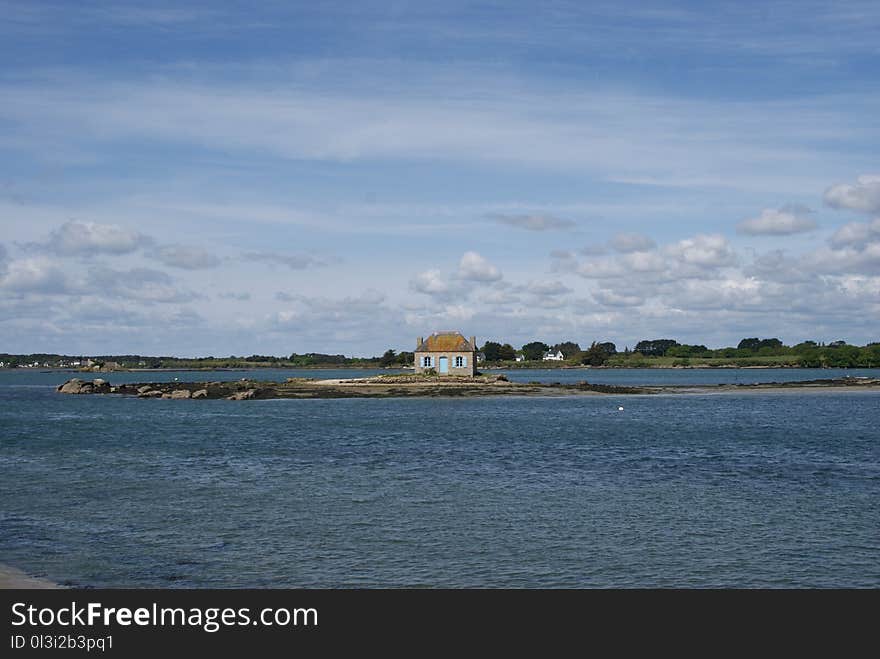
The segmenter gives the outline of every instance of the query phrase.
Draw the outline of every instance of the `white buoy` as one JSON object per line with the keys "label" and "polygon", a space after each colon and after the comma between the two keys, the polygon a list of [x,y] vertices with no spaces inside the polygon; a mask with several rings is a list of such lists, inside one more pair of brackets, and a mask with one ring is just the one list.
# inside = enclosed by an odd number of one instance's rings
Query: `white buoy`
{"label": "white buoy", "polygon": [[623,406],[619,406],[618,409],[618,411],[624,411],[624,407]]}

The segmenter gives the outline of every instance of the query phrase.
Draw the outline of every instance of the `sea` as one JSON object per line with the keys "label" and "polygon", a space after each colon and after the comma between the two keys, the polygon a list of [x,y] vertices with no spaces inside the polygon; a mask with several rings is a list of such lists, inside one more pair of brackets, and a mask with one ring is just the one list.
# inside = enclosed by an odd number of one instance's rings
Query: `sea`
{"label": "sea", "polygon": [[[542,397],[229,401],[145,400],[128,397],[60,395],[54,389],[75,373],[20,369],[0,371],[0,562],[72,587],[367,588],[377,587],[582,588],[878,588],[880,580],[880,391],[798,390],[684,394]],[[638,385],[778,382],[850,376],[880,378],[879,369],[686,369],[568,370],[509,370],[510,380]],[[358,369],[121,373],[102,375],[112,383],[174,380],[282,379],[286,377],[361,377],[375,372]]]}

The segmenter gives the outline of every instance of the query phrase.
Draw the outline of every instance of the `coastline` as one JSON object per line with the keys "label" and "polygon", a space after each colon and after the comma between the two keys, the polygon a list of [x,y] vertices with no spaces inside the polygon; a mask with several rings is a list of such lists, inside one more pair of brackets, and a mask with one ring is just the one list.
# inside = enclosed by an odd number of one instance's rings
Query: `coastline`
{"label": "coastline", "polygon": [[336,379],[288,378],[285,382],[263,381],[243,379],[238,381],[125,383],[115,386],[101,378],[90,381],[73,378],[55,388],[59,393],[71,395],[95,394],[178,400],[214,400],[221,399],[233,401],[283,399],[386,398],[420,397],[425,398],[521,396],[532,397],[601,396],[675,394],[673,395],[798,391],[826,392],[846,390],[853,391],[880,391],[880,379],[853,377],[802,381],[741,384],[620,386],[581,381],[577,383],[530,383],[512,382],[502,375],[495,376],[427,378],[409,375],[387,375],[368,378]]}
{"label": "coastline", "polygon": [[[559,370],[568,371],[607,371],[656,370],[703,370],[707,371],[728,370],[860,370],[865,369],[874,370],[878,367],[866,366],[862,367],[828,366],[817,367],[786,363],[751,365],[721,364],[704,364],[676,365],[644,363],[636,365],[605,365],[599,366],[550,363],[545,363],[492,365],[480,364],[481,371]],[[411,366],[384,367],[372,365],[321,365],[303,366],[281,365],[260,365],[228,367],[179,367],[157,368],[120,368],[108,370],[88,370],[66,367],[18,368],[2,367],[0,371],[53,373],[58,372],[76,373],[84,375],[106,375],[114,373],[166,373],[189,372],[241,372],[267,370],[294,371],[370,370],[411,372],[415,369]]]}
{"label": "coastline", "polygon": [[0,564],[0,590],[13,589],[61,589],[64,587],[45,578],[35,577],[30,575],[16,568],[4,564]]}

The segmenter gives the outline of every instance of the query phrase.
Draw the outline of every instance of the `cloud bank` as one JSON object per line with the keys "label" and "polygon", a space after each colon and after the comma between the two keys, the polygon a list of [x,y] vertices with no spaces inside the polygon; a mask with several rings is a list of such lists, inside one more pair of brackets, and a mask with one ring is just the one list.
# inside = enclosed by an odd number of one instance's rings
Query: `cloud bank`
{"label": "cloud bank", "polygon": [[758,217],[747,219],[738,224],[737,230],[741,233],[757,236],[765,235],[774,236],[784,236],[811,231],[816,228],[817,224],[810,216],[812,211],[805,207],[793,205],[789,205],[778,209],[764,209]]}

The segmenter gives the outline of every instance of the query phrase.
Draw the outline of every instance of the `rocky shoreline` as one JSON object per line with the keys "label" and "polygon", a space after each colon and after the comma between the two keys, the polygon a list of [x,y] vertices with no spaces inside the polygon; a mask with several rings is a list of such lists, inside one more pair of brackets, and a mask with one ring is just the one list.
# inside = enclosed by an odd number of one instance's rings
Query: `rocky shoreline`
{"label": "rocky shoreline", "polygon": [[307,378],[289,378],[284,382],[261,381],[244,379],[237,381],[135,383],[114,385],[101,378],[90,381],[74,378],[56,387],[59,393],[76,395],[93,394],[126,395],[146,399],[193,400],[212,400],[223,399],[232,401],[278,399],[424,397],[529,396],[603,395],[631,395],[638,394],[727,392],[756,390],[837,389],[844,387],[868,390],[880,389],[880,379],[860,378],[846,378],[777,383],[701,385],[670,385],[643,387],[592,384],[585,381],[569,384],[557,383],[512,383],[503,376],[485,375],[472,378],[456,377],[442,378],[405,375],[388,375],[369,378],[338,380],[323,380]]}
{"label": "rocky shoreline", "polygon": [[0,564],[0,590],[13,589],[59,589],[63,587],[45,578],[32,576],[20,570],[4,564]]}

